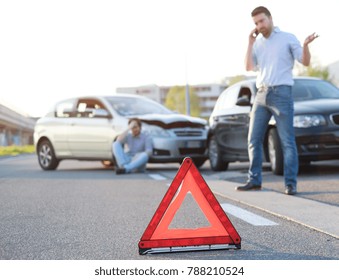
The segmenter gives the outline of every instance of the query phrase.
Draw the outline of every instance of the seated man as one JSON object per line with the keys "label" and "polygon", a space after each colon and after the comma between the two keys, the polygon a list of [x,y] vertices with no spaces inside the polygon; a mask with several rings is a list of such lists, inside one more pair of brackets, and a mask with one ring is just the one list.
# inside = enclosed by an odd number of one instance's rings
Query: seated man
{"label": "seated man", "polygon": [[[116,168],[116,174],[122,174],[129,173],[137,171],[144,171],[149,158],[152,153],[152,139],[146,134],[141,131],[141,121],[136,118],[131,118],[128,123],[128,129],[118,136],[117,140],[113,144],[113,153],[117,165]],[[128,151],[126,152],[124,151],[125,145],[127,145]]]}

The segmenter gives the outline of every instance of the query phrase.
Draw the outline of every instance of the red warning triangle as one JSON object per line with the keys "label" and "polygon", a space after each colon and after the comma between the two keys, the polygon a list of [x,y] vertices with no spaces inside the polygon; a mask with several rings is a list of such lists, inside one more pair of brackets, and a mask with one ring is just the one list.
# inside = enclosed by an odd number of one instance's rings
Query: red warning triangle
{"label": "red warning triangle", "polygon": [[[139,242],[139,253],[144,254],[154,251],[153,248],[168,248],[194,246],[211,245],[207,248],[214,249],[210,246],[217,245],[234,245],[238,250],[241,246],[241,238],[204,180],[190,158],[185,158],[170,186]],[[187,193],[191,193],[193,197],[201,209],[209,223],[209,226],[195,229],[170,229],[169,226],[185,198]]]}

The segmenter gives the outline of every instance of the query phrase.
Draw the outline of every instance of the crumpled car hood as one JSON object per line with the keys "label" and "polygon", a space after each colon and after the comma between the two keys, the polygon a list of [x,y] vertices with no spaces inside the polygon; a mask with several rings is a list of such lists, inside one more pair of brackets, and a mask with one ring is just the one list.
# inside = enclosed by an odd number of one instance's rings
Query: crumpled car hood
{"label": "crumpled car hood", "polygon": [[143,122],[152,125],[156,125],[166,129],[175,128],[191,127],[192,128],[203,128],[207,125],[207,121],[203,119],[195,117],[188,116],[181,114],[177,114],[173,113],[175,114],[151,114],[136,116]]}

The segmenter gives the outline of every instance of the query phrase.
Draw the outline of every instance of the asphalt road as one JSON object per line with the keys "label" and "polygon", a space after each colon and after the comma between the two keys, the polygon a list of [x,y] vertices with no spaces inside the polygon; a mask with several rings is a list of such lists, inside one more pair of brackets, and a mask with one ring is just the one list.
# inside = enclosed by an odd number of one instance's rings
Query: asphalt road
{"label": "asphalt road", "polygon": [[[234,190],[234,182],[242,182],[246,177],[246,164],[231,165],[229,171],[220,173],[212,172],[207,164],[201,170],[202,175],[220,203],[242,239],[242,250],[227,250],[158,254],[142,256],[138,254],[138,242],[177,172],[179,165],[149,165],[146,174],[116,175],[112,169],[106,169],[96,162],[65,161],[60,164],[58,170],[47,172],[40,169],[34,156],[18,156],[20,157],[0,159],[0,259],[5,260],[162,260],[170,259],[187,260],[339,260],[339,241],[336,233],[339,215],[329,215],[338,211],[339,184],[336,178],[339,168],[339,162],[323,163],[299,176],[299,193],[297,197],[290,197],[283,194],[282,177],[274,176],[266,170],[264,174],[264,192],[247,193],[241,198]],[[171,224],[175,228],[198,228],[206,224],[206,219],[192,197],[188,194]],[[312,221],[299,219],[306,219],[307,215],[291,219],[289,215],[302,212],[305,207],[324,209],[329,217],[324,217],[321,211],[315,211],[311,219],[318,221],[330,218],[324,225],[312,225]],[[293,211],[281,214],[279,206]],[[323,229],[327,222],[333,227]],[[268,204],[271,199],[276,203]]]}

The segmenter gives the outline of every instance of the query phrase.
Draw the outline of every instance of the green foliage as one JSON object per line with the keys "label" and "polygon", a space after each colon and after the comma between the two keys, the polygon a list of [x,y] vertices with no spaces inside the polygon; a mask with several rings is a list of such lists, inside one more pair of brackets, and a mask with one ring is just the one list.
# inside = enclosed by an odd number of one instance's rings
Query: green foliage
{"label": "green foliage", "polygon": [[316,64],[305,67],[298,67],[298,75],[301,76],[305,76],[316,77],[329,81],[331,81],[329,71],[327,67],[323,67],[320,65]]}
{"label": "green foliage", "polygon": [[[184,114],[186,114],[186,87],[184,86],[173,86],[169,91],[166,97],[165,106],[171,110]],[[197,117],[199,116],[201,112],[199,104],[199,99],[197,95],[195,93],[193,88],[189,87],[190,105],[190,112],[192,116],[196,116]]]}
{"label": "green foliage", "polygon": [[24,153],[34,153],[35,151],[35,147],[32,145],[18,146],[14,146],[14,145],[12,146],[0,146],[0,156],[13,156]]}
{"label": "green foliage", "polygon": [[238,82],[242,81],[246,79],[246,76],[244,75],[236,75],[238,76],[234,76],[229,79],[228,86],[230,86]]}

